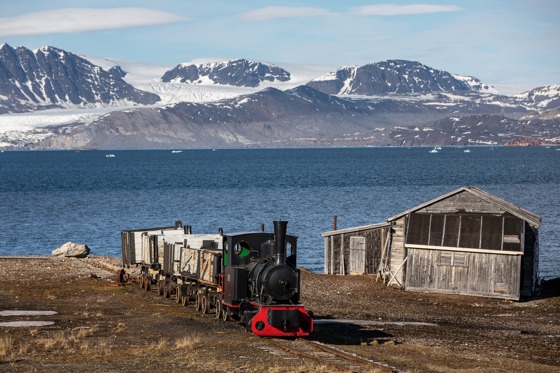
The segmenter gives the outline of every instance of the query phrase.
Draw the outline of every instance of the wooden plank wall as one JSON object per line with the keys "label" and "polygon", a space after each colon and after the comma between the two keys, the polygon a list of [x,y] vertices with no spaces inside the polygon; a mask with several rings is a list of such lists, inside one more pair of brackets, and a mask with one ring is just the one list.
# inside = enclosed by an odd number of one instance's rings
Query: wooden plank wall
{"label": "wooden plank wall", "polygon": [[390,272],[392,273],[388,285],[404,286],[405,280],[406,267],[403,263],[406,257],[405,241],[406,233],[406,227],[407,217],[405,216],[393,222],[392,231],[392,235],[390,253]]}
{"label": "wooden plank wall", "polygon": [[412,249],[408,248],[408,256],[406,278],[406,290],[476,295],[497,298],[511,299],[518,300],[520,295],[520,288],[519,290],[521,262],[522,255],[515,255],[463,252],[456,252],[440,250]]}
{"label": "wooden plank wall", "polygon": [[414,212],[421,213],[448,213],[465,212],[499,214],[503,214],[503,212],[497,207],[468,192],[464,191],[419,210]]}
{"label": "wooden plank wall", "polygon": [[[382,227],[341,234],[337,234],[325,237],[325,273],[332,274],[342,274],[344,269],[344,274],[349,274],[350,264],[350,241],[351,237],[365,237],[366,245],[366,274],[376,274],[380,263],[382,249],[383,247],[382,238],[387,236],[389,231],[389,227]],[[343,248],[343,253],[341,250],[341,244]],[[342,268],[342,259],[344,264]]]}
{"label": "wooden plank wall", "polygon": [[538,244],[538,237],[537,230],[532,228],[526,221],[525,223],[525,229],[524,252],[522,263],[521,276],[521,295],[526,296],[531,296],[533,292],[537,277],[536,271],[538,267],[538,253],[536,256],[535,249]]}

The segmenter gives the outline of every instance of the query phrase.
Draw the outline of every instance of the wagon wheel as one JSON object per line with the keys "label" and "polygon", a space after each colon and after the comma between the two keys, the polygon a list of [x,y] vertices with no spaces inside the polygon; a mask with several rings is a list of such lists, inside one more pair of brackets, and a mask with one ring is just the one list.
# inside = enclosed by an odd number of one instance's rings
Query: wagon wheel
{"label": "wagon wheel", "polygon": [[145,290],[148,291],[152,290],[151,289],[151,278],[150,276],[146,276],[145,286]]}
{"label": "wagon wheel", "polygon": [[228,306],[223,306],[225,305],[221,304],[222,310],[221,314],[222,316],[223,321],[229,321],[230,317]]}
{"label": "wagon wheel", "polygon": [[165,285],[165,298],[170,298],[172,293],[172,286],[170,281],[166,281]]}
{"label": "wagon wheel", "polygon": [[158,281],[158,295],[163,296],[164,294],[164,280],[159,279],[161,280]]}
{"label": "wagon wheel", "polygon": [[145,279],[145,275],[143,274],[141,274],[140,279],[140,288],[143,289],[144,287]]}
{"label": "wagon wheel", "polygon": [[188,306],[189,304],[189,296],[185,294],[183,294],[181,300],[181,304],[184,306]]}
{"label": "wagon wheel", "polygon": [[207,295],[203,295],[202,298],[202,313],[204,314],[208,314],[210,309],[210,307],[209,300]]}
{"label": "wagon wheel", "polygon": [[200,294],[196,294],[195,297],[195,309],[200,312],[202,308],[202,300],[201,302],[202,295]]}
{"label": "wagon wheel", "polygon": [[176,290],[176,303],[181,303],[183,294],[182,294],[183,292],[181,290],[181,285],[177,285]]}
{"label": "wagon wheel", "polygon": [[216,304],[216,318],[219,319],[223,316],[221,314],[222,312],[222,305],[219,299],[218,301],[217,299]]}

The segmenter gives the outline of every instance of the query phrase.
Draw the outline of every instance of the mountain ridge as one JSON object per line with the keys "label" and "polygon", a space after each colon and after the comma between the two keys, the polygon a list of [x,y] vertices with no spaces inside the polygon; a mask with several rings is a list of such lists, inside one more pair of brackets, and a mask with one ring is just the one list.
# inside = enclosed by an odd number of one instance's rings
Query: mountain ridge
{"label": "mountain ridge", "polygon": [[[434,136],[421,137],[413,130],[398,130],[407,127],[437,128],[448,143],[457,130],[441,121],[457,118],[466,126],[472,125],[465,118],[483,118],[478,127],[491,131],[502,131],[494,117],[502,117],[522,124],[511,126],[513,137],[530,135],[523,128],[524,118],[544,126],[554,122],[556,115],[554,110],[560,107],[560,85],[547,85],[513,96],[497,95],[490,86],[475,78],[435,69],[415,61],[389,60],[365,65],[333,69],[328,74],[317,75],[318,69],[307,70],[301,66],[295,75],[288,64],[276,64],[240,59],[200,60],[177,65],[158,64],[154,69],[129,61],[81,57],[54,47],[46,47],[33,51],[23,47],[13,48],[4,43],[0,48],[0,112],[45,112],[50,126],[29,125],[19,132],[17,123],[25,116],[0,116],[0,148],[130,147],[159,147],[277,146],[281,144],[288,146],[331,146],[394,145],[408,143],[400,141],[410,135],[409,143],[428,145]],[[73,116],[57,124],[49,109],[62,108],[93,108],[90,115],[86,109],[70,111]],[[470,141],[484,143],[484,134],[478,130]],[[54,87],[48,96],[46,81]],[[59,110],[56,115],[64,115],[65,110]],[[112,109],[95,110],[113,105]]]}
{"label": "mountain ridge", "polygon": [[[413,102],[384,99],[375,101],[342,98],[320,92],[311,87],[305,85],[284,91],[271,87],[252,94],[211,103],[179,103],[160,108],[144,109],[135,109],[113,112],[85,126],[78,127],[26,146],[27,149],[72,148],[171,148],[313,146],[405,146],[430,145],[435,141],[444,145],[500,145],[517,136],[534,135],[537,127],[546,121],[527,120],[523,122],[498,115],[502,108],[496,106],[494,115],[478,115],[454,117],[454,109]],[[475,128],[472,136],[456,137],[466,126]],[[557,125],[553,123],[546,136],[553,137],[558,135]],[[508,131],[508,136],[488,137],[488,131],[499,132]]]}
{"label": "mountain ridge", "polygon": [[441,92],[467,91],[474,90],[481,92],[488,92],[491,88],[473,77],[467,77],[451,74],[445,71],[435,69],[415,61],[397,60],[388,60],[359,66],[344,67],[315,79],[306,84],[325,93],[339,95],[345,94],[350,95],[380,95],[395,94]]}
{"label": "mountain ridge", "polygon": [[121,105],[125,101],[127,105],[140,104],[148,105],[158,102],[160,97],[152,93],[140,91],[128,84],[117,74],[108,72],[80,57],[72,53],[53,47],[43,47],[33,51],[24,47],[13,48],[4,43],[0,49],[0,98],[0,114],[12,111],[28,111],[36,109],[57,107],[62,108],[96,107]]}
{"label": "mountain ridge", "polygon": [[288,81],[291,77],[289,72],[275,65],[252,61],[244,59],[237,59],[224,62],[212,62],[196,64],[180,64],[171,70],[167,71],[161,78],[162,82],[169,82],[193,84],[213,84],[239,86],[246,87],[257,87],[263,82],[273,82],[277,81],[284,82]]}

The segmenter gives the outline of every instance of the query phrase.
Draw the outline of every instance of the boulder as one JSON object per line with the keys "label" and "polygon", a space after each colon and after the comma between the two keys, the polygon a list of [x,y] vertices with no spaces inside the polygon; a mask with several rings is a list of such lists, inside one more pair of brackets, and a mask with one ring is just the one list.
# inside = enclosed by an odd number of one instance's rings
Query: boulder
{"label": "boulder", "polygon": [[87,257],[90,252],[90,250],[88,246],[84,244],[76,244],[71,242],[67,242],[67,243],[63,245],[59,248],[51,252],[53,256],[75,257],[78,258],[83,258]]}

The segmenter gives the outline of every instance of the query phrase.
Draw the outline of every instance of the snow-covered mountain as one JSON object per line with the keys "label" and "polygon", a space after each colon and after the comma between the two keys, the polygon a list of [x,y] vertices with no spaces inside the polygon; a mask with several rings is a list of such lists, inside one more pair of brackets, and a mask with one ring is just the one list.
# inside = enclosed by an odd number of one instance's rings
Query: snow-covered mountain
{"label": "snow-covered mountain", "polygon": [[[378,146],[467,145],[503,145],[513,139],[525,136],[532,136],[553,141],[560,139],[560,119],[550,120],[535,119],[529,120],[517,120],[502,116],[500,106],[490,106],[484,110],[495,114],[456,116],[454,107],[425,105],[421,102],[389,100],[351,100],[322,93],[308,86],[301,86],[283,91],[271,87],[252,94],[212,103],[180,103],[160,108],[128,110],[110,113],[86,125],[59,132],[25,147],[32,149],[85,148],[156,148],[335,146]],[[470,109],[478,108],[478,104],[470,102]],[[466,113],[469,108],[465,106],[461,110]]]}
{"label": "snow-covered mountain", "polygon": [[[394,120],[409,124],[435,120],[445,117],[447,111],[414,103],[387,101],[373,102],[365,100],[351,101],[322,93],[308,86],[302,85],[285,91],[270,87],[256,93],[210,103],[179,103],[160,108],[144,109],[135,109],[109,113],[85,126],[75,128],[65,133],[61,133],[29,146],[29,148],[93,148],[138,147],[151,148],[192,147],[284,146],[297,146],[302,141],[308,141],[319,133],[340,136],[347,132],[371,131],[378,126],[392,127]],[[391,116],[392,111],[400,113]]]}
{"label": "snow-covered mountain", "polygon": [[257,87],[263,82],[284,82],[289,81],[291,77],[289,72],[272,64],[266,64],[259,62],[251,61],[244,59],[237,59],[224,62],[213,62],[198,64],[181,64],[166,72],[161,78],[162,82],[168,82],[194,84],[214,84],[244,87]]}
{"label": "snow-covered mountain", "polygon": [[452,74],[453,77],[458,80],[463,82],[469,86],[472,91],[482,93],[488,93],[498,95],[499,91],[492,86],[482,82],[478,79],[474,77],[455,74]]}
{"label": "snow-covered mountain", "polygon": [[[236,97],[242,95],[254,93],[267,87],[273,87],[281,89],[292,89],[326,73],[336,68],[335,66],[323,65],[307,65],[284,63],[272,63],[264,61],[248,61],[255,65],[275,66],[289,74],[289,80],[274,79],[274,81],[264,80],[256,87],[229,85],[212,81],[206,77],[199,83],[189,84],[162,81],[163,76],[177,68],[178,65],[147,63],[108,58],[101,58],[83,55],[82,57],[107,70],[118,66],[127,74],[122,78],[128,83],[139,89],[151,92],[160,96],[162,105],[172,104],[182,102],[211,102]],[[232,59],[216,57],[218,58],[202,58],[183,63],[178,66],[215,66],[219,65],[228,67],[231,73],[232,68]]]}
{"label": "snow-covered mountain", "polygon": [[475,78],[451,74],[445,71],[434,69],[415,61],[397,60],[389,60],[360,66],[343,67],[311,81],[308,85],[324,93],[339,95],[345,94],[372,95],[402,94],[417,93],[446,92],[471,91],[495,93],[498,92]]}
{"label": "snow-covered mountain", "polygon": [[522,102],[527,102],[531,103],[535,105],[539,108],[546,109],[551,109],[556,108],[560,106],[560,84],[553,84],[535,88],[527,92],[520,94],[514,96],[514,98]]}
{"label": "snow-covered mountain", "polygon": [[[474,78],[431,68],[415,61],[391,60],[360,66],[340,68],[334,66],[306,65],[222,58],[199,59],[181,64],[159,64],[77,55],[55,48],[47,47],[32,51],[23,47],[13,48],[5,44],[0,47],[0,147],[17,148],[82,146],[86,139],[95,147],[240,146],[302,146],[301,138],[321,139],[306,145],[336,145],[347,146],[403,143],[395,136],[412,136],[414,144],[427,144],[434,136],[423,139],[413,129],[422,124],[435,127],[435,121],[477,115],[483,120],[477,130],[495,131],[498,127],[494,116],[518,120],[524,117],[538,118],[537,123],[545,123],[552,114],[541,118],[537,114],[560,106],[560,85],[543,86],[515,96],[499,95],[494,88]],[[196,131],[201,131],[199,141],[191,143],[185,139],[174,141],[181,128],[196,138]],[[129,136],[111,138],[111,125],[126,132]],[[397,134],[391,127],[415,126],[410,131]],[[361,140],[344,136],[345,131],[362,134]],[[439,125],[442,131],[454,137],[445,126]],[[396,138],[384,144],[388,137],[392,132]],[[133,128],[126,124],[126,120],[133,120]],[[93,133],[102,134],[96,139],[91,137]],[[164,126],[158,130],[155,126],[158,122]],[[229,143],[225,138],[240,139]]]}
{"label": "snow-covered mountain", "polygon": [[157,102],[161,99],[155,94],[138,90],[125,82],[118,70],[107,71],[72,53],[53,47],[45,47],[35,50],[31,50],[24,47],[13,48],[4,43],[0,47],[0,113],[18,112],[49,108],[86,108],[116,106],[149,105]]}

